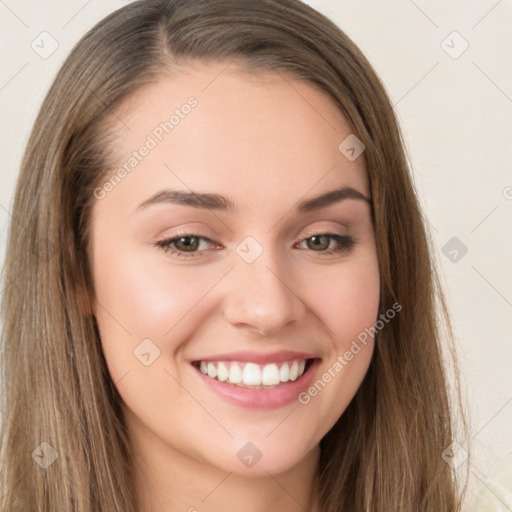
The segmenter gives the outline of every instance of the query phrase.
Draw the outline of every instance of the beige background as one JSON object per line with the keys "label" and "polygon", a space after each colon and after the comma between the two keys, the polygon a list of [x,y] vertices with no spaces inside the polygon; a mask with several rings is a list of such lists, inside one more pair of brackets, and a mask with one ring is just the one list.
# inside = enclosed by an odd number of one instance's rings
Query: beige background
{"label": "beige background", "polygon": [[[308,0],[310,4],[331,17],[362,49],[382,79],[394,104],[404,132],[415,179],[432,232],[438,261],[443,274],[461,354],[465,399],[470,416],[472,461],[461,463],[460,470],[469,469],[470,489],[466,503],[468,510],[476,493],[481,487],[502,507],[485,510],[512,510],[511,498],[493,484],[493,474],[512,451],[512,338],[509,330],[512,317],[512,171],[512,31],[512,4],[509,0],[453,1],[389,0]],[[0,0],[0,107],[1,111],[0,194],[0,262],[4,259],[6,230],[9,222],[14,186],[24,146],[41,101],[57,70],[77,40],[102,17],[128,2],[118,1],[80,0],[31,2],[27,0]],[[52,44],[59,47],[50,55],[40,55],[30,45],[42,52],[52,50]]]}

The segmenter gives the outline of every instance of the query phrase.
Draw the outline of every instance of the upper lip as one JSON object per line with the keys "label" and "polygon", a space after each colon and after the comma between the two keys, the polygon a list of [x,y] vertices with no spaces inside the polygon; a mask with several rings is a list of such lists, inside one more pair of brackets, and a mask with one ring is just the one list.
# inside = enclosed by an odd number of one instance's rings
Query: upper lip
{"label": "upper lip", "polygon": [[234,352],[202,357],[191,360],[191,362],[204,361],[230,361],[251,362],[259,364],[265,364],[275,362],[281,362],[300,359],[312,359],[318,357],[313,354],[293,351],[281,351],[269,353],[259,353],[247,351],[241,351],[239,352]]}

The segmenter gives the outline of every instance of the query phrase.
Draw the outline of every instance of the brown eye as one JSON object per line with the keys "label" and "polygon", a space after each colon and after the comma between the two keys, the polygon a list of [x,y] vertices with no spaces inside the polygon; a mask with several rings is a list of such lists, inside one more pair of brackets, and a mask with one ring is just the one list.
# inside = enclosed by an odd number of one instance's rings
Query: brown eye
{"label": "brown eye", "polygon": [[[353,237],[346,235],[341,235],[333,233],[319,233],[303,239],[300,243],[306,243],[307,249],[320,254],[332,255],[332,254],[348,252],[355,246],[356,241]],[[334,248],[329,248],[331,240],[335,241]]]}
{"label": "brown eye", "polygon": [[173,242],[176,249],[185,251],[186,252],[193,252],[197,250],[199,246],[199,238],[194,236],[184,236],[186,237],[181,237],[177,239]]}
{"label": "brown eye", "polygon": [[[194,234],[187,234],[158,241],[154,244],[166,253],[182,258],[192,258],[200,255],[205,251],[200,249],[202,241],[208,245],[216,245],[212,240],[206,237]],[[306,243],[307,247],[310,251],[325,255],[331,255],[339,253],[349,252],[357,242],[349,235],[344,235],[325,233],[319,233],[303,239],[299,244]],[[334,247],[330,248],[330,243],[333,239],[335,242]]]}
{"label": "brown eye", "polygon": [[204,251],[199,250],[203,241],[207,244],[214,245],[214,242],[208,238],[203,236],[192,234],[186,234],[188,235],[183,235],[158,241],[155,245],[160,248],[165,252],[180,257],[194,257]]}
{"label": "brown eye", "polygon": [[[314,250],[325,250],[329,248],[330,242],[331,237],[327,235],[316,235],[307,239],[306,240],[309,248],[311,248]],[[310,241],[311,243],[308,242]]]}

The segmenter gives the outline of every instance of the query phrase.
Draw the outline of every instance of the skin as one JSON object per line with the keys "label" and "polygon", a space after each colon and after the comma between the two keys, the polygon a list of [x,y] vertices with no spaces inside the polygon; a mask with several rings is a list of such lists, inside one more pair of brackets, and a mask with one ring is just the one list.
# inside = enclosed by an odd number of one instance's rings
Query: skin
{"label": "skin", "polygon": [[[373,339],[306,405],[294,402],[273,410],[246,409],[226,401],[206,387],[188,360],[223,353],[245,350],[266,353],[287,349],[313,353],[322,360],[314,378],[319,379],[365,328],[374,325],[378,315],[379,289],[378,262],[369,204],[358,199],[346,199],[321,210],[300,215],[294,210],[297,202],[346,185],[370,197],[364,154],[350,162],[337,147],[353,131],[330,97],[309,84],[272,72],[251,75],[225,63],[188,65],[133,94],[116,112],[115,172],[145,141],[150,133],[193,95],[199,103],[126,177],[93,206],[90,256],[96,296],[94,311],[109,372],[123,400],[122,405],[135,459],[139,512],[197,510],[203,512],[243,508],[246,512],[314,510],[316,500],[314,492],[320,441],[345,410],[366,375],[373,349]],[[237,214],[163,203],[137,210],[138,205],[163,188],[224,194],[237,204]],[[159,239],[183,236],[182,231],[206,237],[192,258],[179,258],[154,245]],[[318,250],[307,238],[311,230],[352,236],[358,242],[350,251],[327,255],[321,252],[337,246],[335,239],[323,239]],[[234,249],[248,236],[252,236],[264,251],[252,264],[247,263]],[[160,349],[159,357],[146,367],[133,352],[148,337]],[[249,441],[263,454],[252,468],[245,467],[236,454]]]}

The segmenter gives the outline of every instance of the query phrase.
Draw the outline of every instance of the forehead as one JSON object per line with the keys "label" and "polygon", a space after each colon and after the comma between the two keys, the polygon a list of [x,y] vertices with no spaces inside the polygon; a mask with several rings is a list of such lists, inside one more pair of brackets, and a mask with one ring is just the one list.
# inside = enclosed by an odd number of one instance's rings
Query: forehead
{"label": "forehead", "polygon": [[115,135],[111,174],[124,166],[126,177],[109,195],[111,199],[152,194],[164,187],[216,192],[233,197],[234,201],[259,204],[288,196],[296,199],[344,185],[352,186],[368,196],[369,190],[364,154],[351,162],[338,147],[354,131],[329,95],[310,83],[298,80],[283,72],[269,71],[249,74],[226,63],[193,64],[162,76],[158,81],[141,89],[125,101],[114,113]]}

